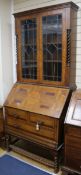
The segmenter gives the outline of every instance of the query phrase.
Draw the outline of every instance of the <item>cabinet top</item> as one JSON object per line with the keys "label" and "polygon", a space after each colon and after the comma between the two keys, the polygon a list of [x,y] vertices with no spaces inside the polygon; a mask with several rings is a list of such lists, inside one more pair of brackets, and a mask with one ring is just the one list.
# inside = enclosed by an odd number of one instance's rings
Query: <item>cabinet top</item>
{"label": "cabinet top", "polygon": [[40,114],[50,116],[56,118],[60,118],[61,114],[62,114],[65,103],[69,94],[69,89],[58,88],[52,87],[41,86],[37,85],[25,84],[16,83],[18,84],[15,84],[10,93],[4,105],[8,107],[11,107],[23,110]]}
{"label": "cabinet top", "polygon": [[75,10],[78,10],[79,7],[74,3],[71,1],[70,2],[62,3],[54,5],[48,6],[43,7],[35,9],[25,11],[16,13],[13,15],[16,17],[24,15],[26,15],[31,12],[31,14],[34,13],[38,12],[37,13],[44,11],[44,9],[48,11],[49,10],[51,9],[52,10],[64,8],[69,8],[67,7],[72,8]]}
{"label": "cabinet top", "polygon": [[81,90],[75,90],[77,91],[73,92],[70,103],[68,109],[67,114],[65,120],[65,124],[75,125],[76,126],[80,126],[81,128]]}

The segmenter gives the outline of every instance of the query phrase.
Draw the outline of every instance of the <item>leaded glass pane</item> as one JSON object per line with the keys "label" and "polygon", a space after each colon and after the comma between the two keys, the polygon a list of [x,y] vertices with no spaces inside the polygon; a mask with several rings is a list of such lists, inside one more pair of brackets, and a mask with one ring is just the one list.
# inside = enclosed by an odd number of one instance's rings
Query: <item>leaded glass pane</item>
{"label": "leaded glass pane", "polygon": [[22,46],[22,77],[24,78],[33,79],[37,79],[37,47],[36,38],[37,40],[36,31],[37,33],[36,19],[32,18],[34,19],[30,19],[22,21],[21,24],[22,28],[21,26],[21,32],[22,42],[21,40]]}
{"label": "leaded glass pane", "polygon": [[44,16],[42,19],[42,23],[43,39],[43,78],[44,80],[57,81],[61,81],[62,71],[62,16],[60,15],[54,15],[50,16]]}

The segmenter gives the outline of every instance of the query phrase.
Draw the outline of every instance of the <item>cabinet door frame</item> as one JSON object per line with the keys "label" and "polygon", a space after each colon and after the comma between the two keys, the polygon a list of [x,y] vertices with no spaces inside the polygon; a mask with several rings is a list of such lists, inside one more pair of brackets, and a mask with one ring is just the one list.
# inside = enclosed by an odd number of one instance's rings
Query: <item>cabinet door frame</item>
{"label": "cabinet door frame", "polygon": [[[38,59],[39,45],[38,37],[39,33],[39,17],[38,19],[36,15],[27,15],[27,16],[16,18],[16,22],[15,20],[16,24],[16,34],[18,38],[17,47],[17,52],[18,50],[17,55],[17,80],[21,82],[38,82],[39,81],[38,76],[39,78],[39,64],[38,63],[39,63]],[[32,18],[36,18],[37,24],[37,40],[36,38],[37,48],[37,79],[23,78],[22,75],[22,49],[21,40],[22,42],[21,33],[21,22],[25,20],[34,19]]]}
{"label": "cabinet door frame", "polygon": [[[41,52],[40,57],[40,61],[42,64],[40,68],[41,72],[40,73],[40,83],[51,85],[61,86],[65,85],[66,73],[66,65],[67,49],[67,37],[66,22],[65,24],[66,18],[66,13],[65,9],[58,9],[60,10],[56,10],[45,12],[43,12],[41,16],[40,14],[40,30],[41,28],[40,35],[40,48]],[[62,16],[62,80],[60,81],[55,81],[43,80],[43,49],[42,44],[43,46],[42,42],[43,44],[42,33],[42,17],[45,16],[58,15],[61,14]]]}
{"label": "cabinet door frame", "polygon": [[[17,56],[17,81],[21,82],[36,83],[47,85],[64,86],[68,86],[69,84],[69,66],[67,66],[67,28],[70,29],[70,10],[72,9],[68,8],[53,9],[50,8],[45,10],[40,10],[35,13],[35,11],[30,15],[29,13],[21,16],[21,15],[15,18],[16,28],[16,33],[18,37],[18,42],[17,47],[18,51]],[[43,80],[43,57],[42,40],[42,16],[47,15],[59,15],[57,14],[62,14],[62,80],[60,81],[53,81]],[[22,58],[21,49],[21,30],[19,28],[20,24],[22,20],[33,19],[31,18],[36,18],[37,22],[37,79],[22,78],[22,67],[21,62]]]}

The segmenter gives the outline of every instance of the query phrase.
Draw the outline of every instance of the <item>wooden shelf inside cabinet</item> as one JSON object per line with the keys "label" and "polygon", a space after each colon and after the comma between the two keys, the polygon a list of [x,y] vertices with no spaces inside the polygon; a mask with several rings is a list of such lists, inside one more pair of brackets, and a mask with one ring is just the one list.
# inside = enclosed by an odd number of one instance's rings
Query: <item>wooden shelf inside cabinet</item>
{"label": "wooden shelf inside cabinet", "polygon": [[69,105],[67,114],[65,120],[65,152],[64,167],[62,168],[64,173],[65,172],[68,175],[70,171],[71,174],[75,173],[77,174],[81,174],[81,90],[76,90],[73,94]]}
{"label": "wooden shelf inside cabinet", "polygon": [[[18,63],[17,68],[18,82],[29,82],[45,84],[49,85],[64,86],[70,86],[70,71],[71,51],[70,53],[71,47],[71,37],[72,21],[73,17],[77,11],[78,7],[78,6],[71,2],[67,2],[69,3],[60,4],[54,6],[46,7],[29,11],[14,14],[15,18],[16,25],[17,45],[17,57]],[[32,66],[31,64],[32,61]]]}

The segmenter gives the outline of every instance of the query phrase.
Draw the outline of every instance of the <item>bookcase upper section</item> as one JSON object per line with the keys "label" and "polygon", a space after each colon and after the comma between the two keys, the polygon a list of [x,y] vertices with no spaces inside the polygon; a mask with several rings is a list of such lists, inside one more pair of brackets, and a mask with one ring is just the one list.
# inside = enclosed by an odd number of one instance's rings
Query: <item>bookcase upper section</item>
{"label": "bookcase upper section", "polygon": [[48,85],[65,86],[69,86],[70,82],[69,78],[70,76],[70,71],[71,49],[71,37],[72,21],[73,17],[77,11],[78,7],[74,3],[71,2],[48,7],[23,12],[15,14],[14,13],[15,19],[16,28],[17,52],[17,78],[19,82],[25,82],[38,83]]}

